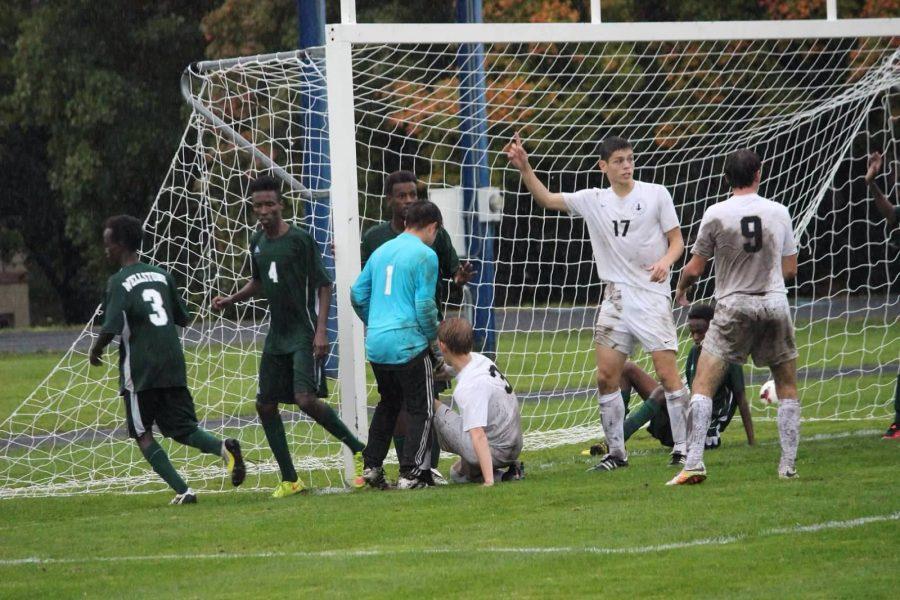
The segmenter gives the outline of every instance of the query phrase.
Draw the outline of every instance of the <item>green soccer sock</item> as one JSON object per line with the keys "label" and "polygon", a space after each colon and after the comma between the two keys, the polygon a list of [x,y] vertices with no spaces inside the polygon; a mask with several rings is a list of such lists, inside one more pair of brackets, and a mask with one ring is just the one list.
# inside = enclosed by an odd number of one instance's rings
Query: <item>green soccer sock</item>
{"label": "green soccer sock", "polygon": [[394,447],[397,454],[398,459],[402,454],[405,443],[405,435],[394,435],[393,438]]}
{"label": "green soccer sock", "polygon": [[643,402],[635,411],[628,416],[624,423],[624,438],[626,441],[639,429],[653,418],[660,410],[661,406],[656,403],[651,398]]}
{"label": "green soccer sock", "polygon": [[354,454],[360,452],[365,448],[365,444],[355,437],[349,429],[343,422],[335,411],[330,406],[325,405],[324,413],[319,423],[331,434],[347,446]]}
{"label": "green soccer sock", "polygon": [[273,418],[263,420],[263,427],[267,440],[280,469],[283,481],[295,482],[298,478],[289,450],[283,423],[280,414],[276,414]]}
{"label": "green soccer sock", "polygon": [[222,450],[222,441],[203,429],[199,428],[187,436],[181,436],[174,439],[183,444],[197,449],[204,453],[216,456],[221,456]]}
{"label": "green soccer sock", "polygon": [[178,494],[183,494],[188,490],[188,486],[175,469],[171,463],[164,449],[154,440],[147,448],[141,448],[142,453],[155,472]]}
{"label": "green soccer sock", "polygon": [[436,469],[439,463],[441,450],[439,442],[437,435],[433,433],[432,445],[431,452],[431,468]]}

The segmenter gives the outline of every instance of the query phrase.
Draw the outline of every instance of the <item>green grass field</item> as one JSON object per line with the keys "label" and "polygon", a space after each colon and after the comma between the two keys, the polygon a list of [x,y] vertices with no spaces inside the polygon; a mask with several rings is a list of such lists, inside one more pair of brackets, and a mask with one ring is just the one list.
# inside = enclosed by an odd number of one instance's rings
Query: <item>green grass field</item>
{"label": "green grass field", "polygon": [[[892,597],[900,560],[895,548],[900,528],[900,486],[895,482],[900,444],[879,439],[889,420],[886,406],[872,408],[873,394],[893,390],[894,374],[808,380],[806,393],[814,403],[805,416],[834,415],[835,403],[858,403],[857,414],[878,414],[878,419],[804,422],[799,464],[800,480],[784,482],[774,476],[779,450],[775,425],[771,419],[757,419],[758,446],[747,447],[739,422],[727,429],[722,449],[706,453],[710,479],[701,486],[673,489],[662,484],[675,473],[666,466],[666,450],[642,431],[630,441],[631,468],[613,473],[586,473],[595,460],[578,454],[586,444],[525,453],[527,480],[493,487],[457,486],[410,492],[363,491],[307,495],[276,501],[263,492],[203,493],[197,506],[169,507],[169,492],[132,495],[96,494],[69,497],[0,499],[0,597],[115,597],[129,595],[198,598],[297,596],[341,597],[472,596],[529,597],[593,597],[612,593],[654,597]],[[851,322],[842,326],[852,335],[834,337],[835,322],[797,331],[805,350],[801,361],[830,369],[896,360],[900,347],[897,331],[876,332]],[[524,393],[542,389],[582,385],[582,365],[568,357],[566,376],[559,354],[574,341],[519,333],[499,342],[507,355],[506,373]],[[60,360],[60,354],[0,355],[0,421],[10,414]],[[75,402],[78,393],[100,394],[91,377],[67,377],[51,385],[76,387],[62,402]],[[222,356],[218,368],[240,374],[254,365],[238,356]],[[591,401],[571,401],[567,411],[595,410]],[[275,474],[262,474],[253,482],[267,488],[277,483]],[[247,393],[237,378],[225,384],[234,395]],[[576,359],[591,364],[590,339],[587,347]],[[525,403],[524,415],[535,415],[541,404]],[[90,462],[91,456],[72,454],[71,459]],[[446,472],[451,462],[446,456],[440,467]],[[115,426],[116,412],[105,417]]]}

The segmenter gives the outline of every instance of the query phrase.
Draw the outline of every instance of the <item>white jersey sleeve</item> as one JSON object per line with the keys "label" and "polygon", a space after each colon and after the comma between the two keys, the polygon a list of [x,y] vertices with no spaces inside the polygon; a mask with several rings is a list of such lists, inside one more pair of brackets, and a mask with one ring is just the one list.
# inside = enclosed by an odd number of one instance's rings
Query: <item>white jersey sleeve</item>
{"label": "white jersey sleeve", "polygon": [[659,192],[659,220],[662,231],[666,233],[680,226],[680,221],[674,206],[672,196],[666,188],[662,186],[658,186]]}
{"label": "white jersey sleeve", "polygon": [[584,217],[587,209],[590,205],[591,201],[597,196],[595,189],[584,189],[573,193],[563,193],[563,198],[570,214],[574,216]]}
{"label": "white jersey sleeve", "polygon": [[790,256],[798,253],[798,249],[796,243],[793,226],[789,213],[786,207],[780,205],[783,222],[785,228],[783,245],[782,248],[782,256]]}

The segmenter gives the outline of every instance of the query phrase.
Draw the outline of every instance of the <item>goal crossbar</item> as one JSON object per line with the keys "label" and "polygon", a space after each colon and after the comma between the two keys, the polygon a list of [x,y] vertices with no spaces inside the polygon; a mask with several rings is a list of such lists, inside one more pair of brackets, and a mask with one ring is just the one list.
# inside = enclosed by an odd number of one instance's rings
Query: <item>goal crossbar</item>
{"label": "goal crossbar", "polygon": [[874,19],[756,21],[622,23],[542,23],[539,27],[534,24],[481,23],[473,24],[334,24],[328,26],[327,43],[348,42],[352,44],[393,43],[399,44],[434,43],[461,43],[618,42],[734,40],[863,37],[888,37],[900,35],[900,19],[882,18]]}

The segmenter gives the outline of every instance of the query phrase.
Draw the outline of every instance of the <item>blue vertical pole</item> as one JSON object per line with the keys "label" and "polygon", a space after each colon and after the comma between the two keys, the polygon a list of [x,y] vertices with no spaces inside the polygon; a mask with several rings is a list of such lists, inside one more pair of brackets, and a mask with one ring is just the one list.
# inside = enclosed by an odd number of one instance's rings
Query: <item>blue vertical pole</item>
{"label": "blue vertical pole", "polygon": [[[325,80],[320,74],[324,69],[305,68],[306,85],[301,95],[301,112],[303,120],[304,140],[301,183],[313,193],[313,197],[304,201],[304,224],[313,235],[320,248],[326,270],[334,277],[334,261],[331,245],[330,216],[330,202],[326,192],[331,186],[330,149],[326,128],[328,111]],[[325,46],[325,0],[297,0],[300,49]],[[330,344],[336,343],[337,327],[336,305],[332,302],[328,323]],[[329,355],[326,369],[332,375],[337,369],[336,351]]]}
{"label": "blue vertical pole", "polygon": [[[494,224],[479,222],[477,207],[477,189],[489,186],[487,123],[485,94],[484,51],[483,44],[460,44],[457,56],[457,66],[460,72],[460,82],[459,89],[461,149],[463,153],[461,180],[464,197],[464,210],[473,217],[466,222],[468,254],[477,272],[471,284],[474,288],[475,305],[474,316],[474,331],[476,348],[493,356],[496,350],[496,338],[493,306],[494,296],[494,245],[495,229]],[[457,0],[457,21],[461,23],[482,23],[482,0]]]}

